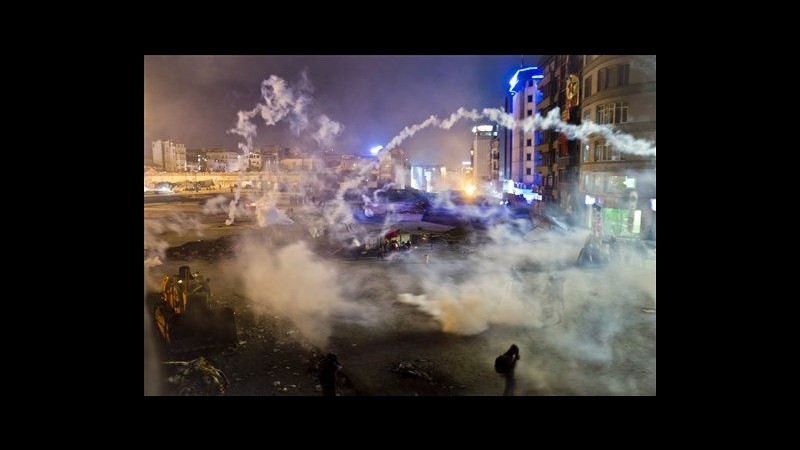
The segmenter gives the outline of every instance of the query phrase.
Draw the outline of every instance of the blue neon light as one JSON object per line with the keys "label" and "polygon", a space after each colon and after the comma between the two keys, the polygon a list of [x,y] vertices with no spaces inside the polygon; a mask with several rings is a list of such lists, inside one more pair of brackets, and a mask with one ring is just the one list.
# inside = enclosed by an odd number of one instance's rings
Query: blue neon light
{"label": "blue neon light", "polygon": [[[519,69],[510,80],[509,83],[510,87],[509,92],[514,92],[514,90],[520,80],[519,74],[522,72],[533,70],[538,70],[538,67],[534,66],[530,66],[523,68]],[[531,75],[531,79],[543,79],[543,74],[538,73]]]}

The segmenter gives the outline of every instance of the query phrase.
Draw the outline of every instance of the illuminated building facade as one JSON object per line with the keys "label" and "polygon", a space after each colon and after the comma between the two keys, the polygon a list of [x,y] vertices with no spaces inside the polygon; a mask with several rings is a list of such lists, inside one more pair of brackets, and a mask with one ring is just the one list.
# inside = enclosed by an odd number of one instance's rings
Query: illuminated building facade
{"label": "illuminated building facade", "polygon": [[473,140],[470,152],[470,156],[471,166],[473,170],[473,181],[476,185],[488,182],[497,179],[497,174],[499,170],[499,155],[496,144],[498,131],[495,125],[479,125],[472,128]]}
{"label": "illuminated building facade", "polygon": [[[557,204],[561,209],[570,214],[580,214],[583,208],[583,199],[577,191],[579,172],[580,140],[568,140],[566,135],[550,130],[534,132],[534,158],[537,167],[536,171],[540,181],[537,193],[542,195],[543,201]],[[544,117],[557,107],[560,112],[560,118],[565,122],[577,125],[581,123],[581,79],[584,62],[584,55],[542,55],[538,62],[543,71],[544,78],[537,84],[541,99],[536,105],[538,113]]]}
{"label": "illuminated building facade", "polygon": [[153,164],[161,169],[169,172],[182,171],[187,171],[186,156],[186,148],[184,144],[171,140],[158,140],[153,142],[152,147]]}
{"label": "illuminated building facade", "polygon": [[[655,239],[656,164],[654,156],[641,156],[622,153],[603,140],[601,136],[591,136],[581,144],[579,193],[584,197],[586,215],[584,219],[587,226],[591,226],[593,215],[602,214],[603,233],[624,236],[636,236],[645,239]],[[621,132],[656,143],[656,75],[655,56],[593,55],[586,55],[583,69],[582,86],[581,120],[611,125]]]}
{"label": "illuminated building facade", "polygon": [[[533,156],[533,131],[525,132],[521,129],[510,130],[505,128],[501,131],[504,136],[503,148],[499,153],[500,168],[499,175],[504,179],[504,186],[518,189],[529,190],[538,183]],[[509,81],[509,91],[505,99],[504,110],[518,120],[522,120],[535,114],[538,91],[536,87],[538,81],[543,78],[542,70],[535,66],[522,66]]]}

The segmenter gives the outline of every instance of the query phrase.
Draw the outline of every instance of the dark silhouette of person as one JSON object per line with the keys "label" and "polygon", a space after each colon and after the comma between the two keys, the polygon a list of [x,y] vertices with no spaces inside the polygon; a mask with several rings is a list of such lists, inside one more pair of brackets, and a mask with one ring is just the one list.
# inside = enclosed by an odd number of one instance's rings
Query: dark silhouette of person
{"label": "dark silhouette of person", "polygon": [[336,383],[337,373],[342,369],[342,365],[338,363],[337,355],[330,353],[319,363],[319,378],[322,389],[323,396],[336,396]]}
{"label": "dark silhouette of person", "polygon": [[503,394],[505,396],[513,396],[515,387],[515,375],[514,375],[516,363],[520,358],[518,347],[514,344],[512,344],[507,352],[497,357],[495,361],[495,370],[505,378],[505,386]]}

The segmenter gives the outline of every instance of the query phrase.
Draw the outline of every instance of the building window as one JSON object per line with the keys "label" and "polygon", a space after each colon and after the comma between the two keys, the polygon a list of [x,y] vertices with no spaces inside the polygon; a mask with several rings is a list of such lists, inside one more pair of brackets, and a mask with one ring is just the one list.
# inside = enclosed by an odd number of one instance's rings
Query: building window
{"label": "building window", "polygon": [[595,142],[594,147],[594,157],[593,161],[598,162],[596,161],[600,161],[602,146],[599,142]]}
{"label": "building window", "polygon": [[532,141],[531,139],[527,139],[526,144],[526,146],[530,147],[532,145]]}
{"label": "building window", "polygon": [[592,76],[588,76],[585,80],[584,87],[584,99],[589,98],[592,94]]}
{"label": "building window", "polygon": [[589,122],[591,119],[591,111],[590,109],[586,109],[588,110],[584,111],[583,118],[583,123]]}
{"label": "building window", "polygon": [[611,156],[612,150],[611,145],[607,143],[603,146],[603,161],[607,161],[611,160],[612,154]]}
{"label": "building window", "polygon": [[613,66],[606,69],[606,84],[609,89],[617,87],[618,80],[617,73],[617,67]]}
{"label": "building window", "polygon": [[527,110],[527,115],[528,117],[532,116],[532,110]]}
{"label": "building window", "polygon": [[531,161],[531,153],[527,153],[526,156],[526,161]]}
{"label": "building window", "polygon": [[605,74],[603,69],[602,69],[597,72],[598,77],[597,80],[597,93],[601,92],[604,88],[605,84],[604,83],[604,76]]}
{"label": "building window", "polygon": [[586,191],[588,190],[589,182],[589,174],[584,174],[583,183],[583,190]]}
{"label": "building window", "polygon": [[533,102],[533,95],[528,95],[527,98],[527,102],[529,103]]}
{"label": "building window", "polygon": [[587,142],[585,145],[584,143],[584,148],[582,160],[584,162],[588,162],[590,145]]}
{"label": "building window", "polygon": [[532,169],[530,168],[526,168],[526,175],[531,175]]}
{"label": "building window", "polygon": [[622,102],[620,103],[615,103],[608,105],[612,110],[611,117],[612,123],[626,123],[628,120],[628,102]]}
{"label": "building window", "polygon": [[618,65],[618,86],[624,86],[628,85],[629,81],[629,74],[630,64]]}
{"label": "building window", "polygon": [[604,184],[605,178],[603,175],[598,173],[599,174],[595,174],[594,181],[594,191],[599,193],[604,192],[605,192],[603,184]]}
{"label": "building window", "polygon": [[618,103],[611,103],[603,105],[597,105],[596,122],[600,124],[605,124],[624,123],[628,122],[628,117],[629,107],[627,102],[622,102]]}

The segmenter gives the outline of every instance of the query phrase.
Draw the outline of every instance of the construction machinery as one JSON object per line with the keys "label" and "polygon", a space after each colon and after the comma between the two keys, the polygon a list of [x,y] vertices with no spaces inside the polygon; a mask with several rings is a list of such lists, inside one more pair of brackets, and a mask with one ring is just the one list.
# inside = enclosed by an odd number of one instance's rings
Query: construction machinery
{"label": "construction machinery", "polygon": [[162,280],[162,296],[155,306],[154,315],[157,328],[163,337],[169,350],[174,353],[233,345],[237,343],[237,336],[233,310],[229,308],[212,308],[210,290],[208,279],[204,279],[198,272],[193,274],[188,266],[181,266],[177,275],[165,275]]}

